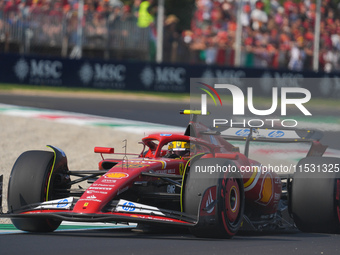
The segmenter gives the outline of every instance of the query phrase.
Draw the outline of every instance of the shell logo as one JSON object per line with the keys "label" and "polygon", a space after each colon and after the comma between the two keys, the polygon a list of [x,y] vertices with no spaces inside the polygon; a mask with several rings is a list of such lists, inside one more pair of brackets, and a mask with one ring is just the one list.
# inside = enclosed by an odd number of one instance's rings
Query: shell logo
{"label": "shell logo", "polygon": [[109,173],[103,176],[106,178],[110,178],[117,179],[127,178],[129,175],[126,173],[122,173],[117,172],[113,173]]}

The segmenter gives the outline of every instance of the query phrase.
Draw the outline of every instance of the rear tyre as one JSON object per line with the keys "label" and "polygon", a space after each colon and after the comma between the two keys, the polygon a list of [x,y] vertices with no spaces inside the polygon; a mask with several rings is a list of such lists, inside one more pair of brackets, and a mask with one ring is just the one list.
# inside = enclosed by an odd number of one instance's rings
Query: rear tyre
{"label": "rear tyre", "polygon": [[[294,176],[292,184],[290,209],[295,223],[299,230],[305,232],[328,233],[340,233],[340,212],[339,208],[340,204],[339,200],[340,192],[340,175],[339,171],[340,163],[340,159],[323,157],[303,158],[298,164]],[[311,172],[314,168],[315,172]]]}
{"label": "rear tyre", "polygon": [[[195,217],[199,215],[200,208],[205,207],[200,214],[199,221],[196,227],[189,229],[196,237],[225,238],[230,238],[236,234],[240,227],[243,219],[244,205],[244,190],[242,178],[239,172],[235,172],[215,173],[213,174],[195,171],[198,169],[206,169],[205,167],[218,165],[227,167],[232,166],[236,168],[232,161],[224,159],[201,159],[193,163],[186,178],[183,197],[184,197],[184,212]],[[216,188],[209,189],[211,186]],[[202,205],[200,206],[202,200]]]}
{"label": "rear tyre", "polygon": [[[24,207],[28,205],[55,199],[61,198],[55,190],[56,189],[65,189],[69,188],[68,183],[70,180],[67,174],[63,173],[65,169],[52,169],[54,158],[54,153],[46,151],[27,151],[20,155],[13,166],[9,182],[8,193],[8,209],[15,213],[19,212]],[[44,218],[14,218],[12,221],[16,228],[24,231],[37,232],[50,232],[59,227],[61,221]]]}

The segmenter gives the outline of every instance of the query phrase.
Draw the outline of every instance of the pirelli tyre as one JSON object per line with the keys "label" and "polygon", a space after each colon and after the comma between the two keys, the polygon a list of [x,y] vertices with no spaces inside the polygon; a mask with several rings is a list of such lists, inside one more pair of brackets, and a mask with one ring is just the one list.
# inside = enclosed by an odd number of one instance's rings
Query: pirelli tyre
{"label": "pirelli tyre", "polygon": [[340,204],[339,200],[340,194],[340,158],[322,157],[309,157],[300,160],[297,166],[292,183],[290,207],[291,214],[298,229],[304,232],[329,233],[340,233],[340,212],[339,208]]}
{"label": "pirelli tyre", "polygon": [[[242,223],[245,203],[243,182],[241,176],[233,162],[230,160],[212,158],[214,159],[202,159],[198,160],[191,165],[186,177],[184,186],[183,199],[184,212],[195,217],[199,217],[198,224],[189,230],[197,237],[220,238],[231,238],[237,233]],[[218,165],[221,172],[217,172],[213,173],[206,171],[211,165],[218,171]],[[234,171],[225,171],[231,169]]]}
{"label": "pirelli tyre", "polygon": [[[70,186],[69,184],[70,180],[68,175],[64,172],[67,172],[66,157],[59,155],[59,157],[55,156],[61,152],[55,151],[55,153],[46,151],[28,151],[21,154],[14,164],[10,177],[8,191],[8,210],[14,213],[19,213],[23,210],[28,209],[28,205],[64,197],[68,195]],[[13,218],[12,221],[16,228],[24,231],[37,232],[50,232],[55,230],[60,225],[61,221],[44,218]],[[55,157],[57,157],[57,162],[55,161]]]}

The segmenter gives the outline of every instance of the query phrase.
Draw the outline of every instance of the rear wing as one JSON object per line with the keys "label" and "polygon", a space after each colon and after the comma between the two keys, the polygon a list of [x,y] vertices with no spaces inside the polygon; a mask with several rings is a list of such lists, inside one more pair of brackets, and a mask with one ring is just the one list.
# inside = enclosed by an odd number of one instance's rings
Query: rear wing
{"label": "rear wing", "polygon": [[302,129],[284,129],[266,128],[260,129],[262,128],[239,128],[231,127],[219,132],[224,139],[233,140],[240,140],[240,141],[249,139],[253,141],[269,142],[282,143],[292,143],[296,142],[309,143],[315,141],[319,141],[323,137],[323,133],[321,131]]}
{"label": "rear wing", "polygon": [[274,143],[307,143],[312,144],[306,157],[311,156],[322,156],[328,147],[323,145],[319,142],[323,135],[322,131],[303,129],[291,129],[285,128],[281,129],[273,128],[259,128],[229,127],[224,129],[220,128],[212,128],[213,132],[210,131],[209,134],[215,133],[216,135],[220,135],[224,140],[245,141],[245,150],[244,154],[248,157],[249,151],[249,145],[251,141]]}
{"label": "rear wing", "polygon": [[[264,127],[260,128],[239,126],[239,127],[236,126],[232,127],[220,125],[219,127],[211,127],[205,131],[199,132],[203,135],[215,135],[219,136],[228,141],[245,141],[245,149],[244,154],[247,158],[249,154],[249,145],[251,141],[274,143],[306,143],[311,145],[306,157],[313,156],[322,156],[328,147],[328,146],[323,145],[319,142],[323,136],[323,132],[317,130],[301,129],[284,128]],[[192,115],[192,122],[197,122],[197,116],[203,113],[199,110],[181,110],[180,114]],[[185,132],[185,135],[191,135],[194,133],[190,124]],[[207,116],[211,113],[207,112]]]}

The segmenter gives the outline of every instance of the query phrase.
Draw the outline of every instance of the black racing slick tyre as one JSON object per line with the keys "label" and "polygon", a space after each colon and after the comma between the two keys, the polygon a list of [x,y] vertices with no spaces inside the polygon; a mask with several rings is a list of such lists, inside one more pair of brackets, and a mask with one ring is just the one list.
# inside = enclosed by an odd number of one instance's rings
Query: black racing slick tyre
{"label": "black racing slick tyre", "polygon": [[[243,181],[239,172],[234,164],[231,160],[213,158],[215,159],[201,159],[193,163],[190,167],[188,174],[185,179],[183,199],[184,203],[184,212],[198,218],[198,224],[189,230],[197,237],[213,238],[232,238],[237,232],[242,224],[245,203]],[[225,170],[232,167],[234,171],[218,172],[213,173],[204,171],[212,166],[214,167],[219,166],[224,167]]]}
{"label": "black racing slick tyre", "polygon": [[[68,182],[70,182],[69,176],[65,173],[65,169],[59,168],[53,170],[54,157],[54,153],[46,151],[26,151],[19,156],[14,165],[11,172],[8,189],[8,208],[11,213],[20,213],[21,210],[28,209],[27,206],[33,204],[50,200],[61,198],[55,190],[59,189],[64,189],[66,192],[69,187]],[[35,232],[50,232],[59,227],[61,221],[44,218],[13,218],[12,222],[16,228],[24,231]]]}
{"label": "black racing slick tyre", "polygon": [[291,194],[290,209],[291,214],[298,229],[304,232],[325,233],[340,233],[340,204],[339,200],[340,194],[340,159],[327,157],[311,157],[302,159],[298,164],[293,178]]}

